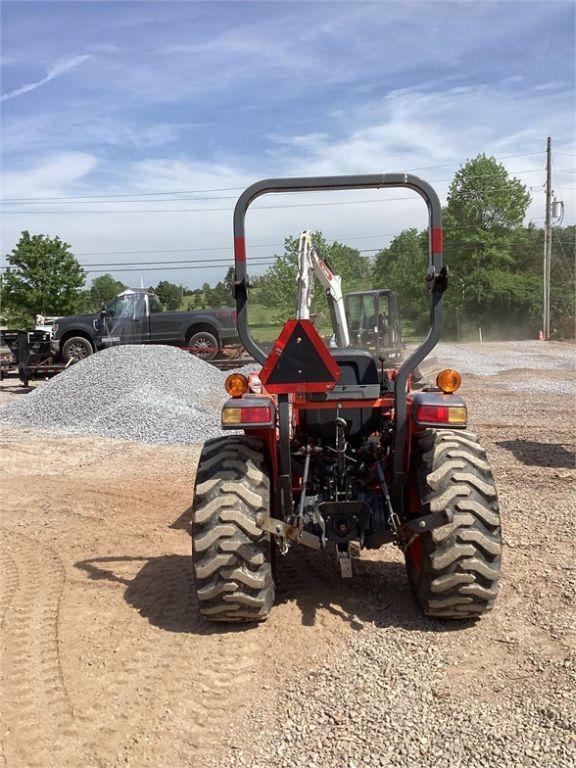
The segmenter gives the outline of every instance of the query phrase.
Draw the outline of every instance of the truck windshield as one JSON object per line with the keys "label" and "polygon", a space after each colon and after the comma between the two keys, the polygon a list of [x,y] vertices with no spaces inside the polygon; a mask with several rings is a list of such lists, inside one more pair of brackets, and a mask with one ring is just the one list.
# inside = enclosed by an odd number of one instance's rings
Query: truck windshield
{"label": "truck windshield", "polygon": [[109,317],[120,318],[136,318],[142,315],[140,297],[136,294],[127,294],[118,297],[106,307],[107,313]]}

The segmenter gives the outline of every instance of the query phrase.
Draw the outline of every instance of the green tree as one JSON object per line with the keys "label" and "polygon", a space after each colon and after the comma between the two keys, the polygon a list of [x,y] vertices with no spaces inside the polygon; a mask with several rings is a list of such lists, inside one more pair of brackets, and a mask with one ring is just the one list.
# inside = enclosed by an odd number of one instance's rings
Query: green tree
{"label": "green tree", "polygon": [[454,330],[461,328],[462,321],[477,325],[528,322],[536,293],[537,284],[535,276],[528,278],[524,265],[516,261],[518,239],[523,231],[522,225],[530,199],[527,189],[518,179],[511,177],[505,167],[492,158],[480,155],[465,164],[456,174],[449,190],[444,217],[445,239],[445,257],[450,268],[452,297],[446,294],[447,328]]}
{"label": "green tree", "polygon": [[298,266],[298,241],[290,236],[285,239],[285,246],[284,253],[276,256],[273,264],[266,272],[263,278],[263,287],[260,293],[263,305],[272,310],[272,319],[281,322],[294,316],[296,298]]}
{"label": "green tree", "polygon": [[109,274],[104,274],[94,279],[91,286],[90,291],[91,306],[95,310],[99,309],[104,304],[110,303],[115,297],[127,287],[123,282],[116,280]]}
{"label": "green tree", "polygon": [[160,281],[154,290],[161,302],[168,311],[175,311],[178,309],[182,297],[181,290],[178,286],[168,281]]}
{"label": "green tree", "polygon": [[[296,308],[299,239],[290,236],[285,239],[284,253],[276,258],[275,262],[261,279],[261,295],[264,305],[273,310],[275,320],[282,321],[294,316]],[[335,273],[341,275],[343,292],[349,292],[369,286],[371,274],[370,263],[355,249],[336,241],[330,245],[319,231],[313,234],[314,245],[320,257],[326,261]],[[313,312],[327,319],[329,314],[325,293],[317,283],[312,306]]]}
{"label": "green tree", "polygon": [[70,251],[70,245],[64,242],[58,237],[51,238],[44,235],[30,235],[28,231],[23,231],[19,241],[7,258],[9,268],[4,277],[3,304],[10,314],[32,322],[36,314],[49,315],[70,315],[78,311],[82,300],[80,290],[85,283],[86,273]]}
{"label": "green tree", "polygon": [[226,275],[224,279],[224,284],[226,288],[229,292],[231,291],[234,279],[235,273],[235,269],[231,266],[227,271]]}
{"label": "green tree", "polygon": [[425,278],[427,267],[428,239],[427,232],[419,232],[414,227],[403,231],[392,240],[389,246],[378,253],[375,260],[373,270],[373,288],[378,289],[388,288],[398,293],[402,318],[413,320],[417,331],[423,330],[428,322],[427,308],[429,301]]}
{"label": "green tree", "polygon": [[574,338],[576,329],[576,287],[575,276],[576,254],[576,225],[564,227],[554,227],[552,237],[551,279],[550,294],[551,326],[551,335],[556,338]]}

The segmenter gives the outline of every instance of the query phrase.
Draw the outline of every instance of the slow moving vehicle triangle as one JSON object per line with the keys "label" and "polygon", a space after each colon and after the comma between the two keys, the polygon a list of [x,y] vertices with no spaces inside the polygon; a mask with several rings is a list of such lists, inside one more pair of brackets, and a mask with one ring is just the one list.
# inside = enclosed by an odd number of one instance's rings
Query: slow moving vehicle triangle
{"label": "slow moving vehicle triangle", "polygon": [[259,377],[267,391],[275,394],[325,392],[331,390],[335,385],[341,373],[338,366],[310,320],[288,320],[265,362]]}

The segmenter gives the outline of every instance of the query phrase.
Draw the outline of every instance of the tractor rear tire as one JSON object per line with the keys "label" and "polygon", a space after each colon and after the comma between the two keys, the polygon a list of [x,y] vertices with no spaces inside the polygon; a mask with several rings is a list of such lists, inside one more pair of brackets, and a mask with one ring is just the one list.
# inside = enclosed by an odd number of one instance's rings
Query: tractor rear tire
{"label": "tractor rear tire", "polygon": [[405,554],[407,571],[416,600],[425,615],[453,619],[469,619],[487,613],[493,606],[498,592],[501,563],[501,537],[500,516],[496,488],[486,455],[473,432],[451,430],[429,430],[421,436],[416,453],[418,465],[416,469],[425,512],[452,511],[453,522],[416,537],[408,547]]}
{"label": "tractor rear tire", "polygon": [[270,512],[271,483],[269,466],[263,441],[245,436],[230,436],[210,440],[204,444],[198,468],[193,508],[193,523],[192,530],[195,585],[201,614],[209,620],[217,622],[239,622],[260,621],[266,619],[274,603],[274,586],[271,563],[271,536],[258,528],[257,521],[260,515],[267,516]]}

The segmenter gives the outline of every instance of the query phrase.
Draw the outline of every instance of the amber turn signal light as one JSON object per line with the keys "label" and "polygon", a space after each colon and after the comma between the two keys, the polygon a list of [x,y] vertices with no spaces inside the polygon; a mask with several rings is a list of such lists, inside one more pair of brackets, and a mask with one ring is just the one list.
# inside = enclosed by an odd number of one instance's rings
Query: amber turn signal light
{"label": "amber turn signal light", "polygon": [[437,374],[436,383],[438,387],[443,392],[449,394],[453,393],[460,388],[462,381],[460,373],[453,369],[446,369]]}
{"label": "amber turn signal light", "polygon": [[246,376],[238,373],[232,373],[225,379],[224,387],[227,393],[232,397],[241,397],[248,389],[248,380]]}

